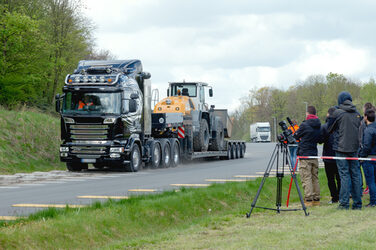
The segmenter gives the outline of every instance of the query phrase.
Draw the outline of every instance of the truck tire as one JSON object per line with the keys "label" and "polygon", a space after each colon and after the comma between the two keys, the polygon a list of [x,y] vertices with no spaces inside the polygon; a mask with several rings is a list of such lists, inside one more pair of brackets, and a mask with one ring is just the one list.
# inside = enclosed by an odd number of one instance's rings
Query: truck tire
{"label": "truck tire", "polygon": [[245,149],[244,151],[245,145],[242,143],[239,144],[240,150],[240,158],[244,158],[244,157]]}
{"label": "truck tire", "polygon": [[151,143],[150,148],[151,156],[149,164],[150,168],[154,169],[160,167],[162,157],[161,146],[159,142],[156,141]]}
{"label": "truck tire", "polygon": [[220,159],[223,160],[230,160],[231,156],[231,148],[229,144],[227,147],[227,155],[225,156],[221,156]]}
{"label": "truck tire", "polygon": [[128,172],[136,172],[140,170],[141,169],[142,161],[140,150],[138,145],[136,144],[134,144],[131,151],[130,156],[130,162],[125,164],[125,170]]}
{"label": "truck tire", "polygon": [[223,150],[224,146],[224,131],[223,126],[221,122],[220,121],[217,125],[216,137],[213,139],[211,145],[209,146],[209,150],[214,151],[219,151]]}
{"label": "truck tire", "polygon": [[230,147],[231,148],[230,151],[231,149],[230,153],[230,157],[231,159],[235,159],[235,145],[233,144],[231,144]]}
{"label": "truck tire", "polygon": [[238,143],[236,143],[235,146],[235,157],[236,159],[240,158],[240,147]]}
{"label": "truck tire", "polygon": [[66,164],[68,171],[75,172],[79,172],[84,169],[88,169],[88,164],[78,163],[73,163],[67,162]]}
{"label": "truck tire", "polygon": [[200,128],[198,136],[194,136],[193,141],[194,151],[202,152],[206,152],[208,150],[209,142],[209,130],[207,121],[204,119],[203,118],[200,122]]}
{"label": "truck tire", "polygon": [[174,140],[170,141],[172,146],[171,147],[171,166],[174,167],[178,166],[180,164],[181,158],[180,149],[179,144],[177,140]]}
{"label": "truck tire", "polygon": [[169,168],[171,164],[171,148],[170,144],[167,139],[163,139],[162,141],[161,139],[162,156],[161,165],[160,163],[161,168]]}

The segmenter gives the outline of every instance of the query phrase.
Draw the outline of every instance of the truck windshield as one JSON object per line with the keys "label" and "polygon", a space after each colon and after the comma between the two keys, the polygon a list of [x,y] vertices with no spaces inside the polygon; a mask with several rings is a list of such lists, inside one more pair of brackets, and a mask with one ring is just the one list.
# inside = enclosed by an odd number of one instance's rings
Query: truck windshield
{"label": "truck windshield", "polygon": [[121,93],[91,93],[87,92],[83,93],[82,92],[78,93],[67,92],[64,97],[63,102],[63,107],[62,112],[65,114],[120,114],[121,108]]}
{"label": "truck windshield", "polygon": [[258,132],[270,132],[270,127],[259,127],[255,130]]}
{"label": "truck windshield", "polygon": [[192,97],[196,97],[197,96],[196,85],[192,84],[173,84],[172,87],[171,96],[176,96],[180,95]]}

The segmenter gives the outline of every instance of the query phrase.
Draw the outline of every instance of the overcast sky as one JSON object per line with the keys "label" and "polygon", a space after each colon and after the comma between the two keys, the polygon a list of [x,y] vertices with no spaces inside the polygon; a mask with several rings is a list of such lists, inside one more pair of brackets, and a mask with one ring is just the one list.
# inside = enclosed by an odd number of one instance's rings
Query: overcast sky
{"label": "overcast sky", "polygon": [[239,99],[247,94],[250,89],[269,86],[285,89],[312,74],[326,74],[330,72],[340,73],[355,80],[367,81],[370,77],[375,77],[376,57],[375,43],[376,39],[376,1],[348,1],[344,0],[318,1],[291,0],[287,1],[269,0],[238,0],[224,1],[192,0],[186,1],[169,0],[86,0],[86,14],[96,27],[94,34],[98,48],[107,49],[118,59],[141,59],[145,70],[152,74],[153,87],[159,89],[161,97],[165,97],[168,81],[205,81],[214,87],[214,97],[208,100],[208,104],[215,104],[217,108],[227,108],[233,111],[240,103]]}

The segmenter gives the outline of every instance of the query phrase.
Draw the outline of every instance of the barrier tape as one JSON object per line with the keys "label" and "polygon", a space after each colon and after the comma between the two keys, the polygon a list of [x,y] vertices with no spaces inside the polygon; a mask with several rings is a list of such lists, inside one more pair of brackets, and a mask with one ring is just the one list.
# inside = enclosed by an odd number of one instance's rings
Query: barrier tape
{"label": "barrier tape", "polygon": [[376,161],[376,158],[371,158],[353,157],[340,157],[322,156],[297,156],[298,159],[321,159],[338,160],[351,160],[368,161]]}

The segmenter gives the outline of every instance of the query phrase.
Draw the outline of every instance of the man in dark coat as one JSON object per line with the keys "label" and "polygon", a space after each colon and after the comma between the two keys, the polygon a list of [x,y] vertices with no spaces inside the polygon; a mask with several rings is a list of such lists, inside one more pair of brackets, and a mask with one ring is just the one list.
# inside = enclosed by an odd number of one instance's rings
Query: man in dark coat
{"label": "man in dark coat", "polygon": [[[329,133],[334,133],[333,149],[335,150],[337,157],[358,157],[359,142],[358,133],[361,120],[361,116],[353,104],[351,95],[347,92],[341,92],[338,97],[338,109],[333,114],[333,122],[328,123],[329,129]],[[350,183],[350,179],[352,184],[351,191],[353,202],[352,209],[361,209],[362,205],[361,196],[361,187],[359,162],[355,160],[336,160],[337,165],[341,181],[341,185],[339,201],[339,209],[349,209]]]}
{"label": "man in dark coat", "polygon": [[[316,115],[316,110],[314,106],[308,106],[306,116],[307,114],[306,120],[302,122],[299,128],[294,135],[295,138],[300,141],[298,145],[298,149],[297,156],[317,156],[317,144],[320,138],[320,129],[321,125],[320,121]],[[318,159],[300,159],[299,166],[299,171],[301,178],[304,191],[304,197],[306,206],[319,205],[320,203],[320,190],[318,178]]]}
{"label": "man in dark coat", "polygon": [[[340,179],[337,166],[336,161],[331,159],[324,159],[325,170],[328,182],[328,185],[332,199],[329,202],[329,204],[337,203],[339,201]],[[324,143],[323,148],[322,156],[335,156],[335,152],[333,149],[334,134],[329,134],[328,129],[328,124],[333,118],[333,114],[336,109],[335,107],[331,107],[328,111],[326,121],[326,123],[321,126],[321,139],[320,143]]]}
{"label": "man in dark coat", "polygon": [[[375,111],[369,108],[365,113],[365,121],[367,125],[366,129],[364,130],[363,137],[363,144],[362,148],[360,152],[360,157],[369,157],[376,158],[376,130],[375,115]],[[376,186],[375,181],[376,173],[375,171],[376,163],[371,161],[364,161],[362,165],[363,165],[364,174],[365,174],[366,181],[368,185],[370,197],[370,203],[366,206],[371,207],[376,207]]]}

